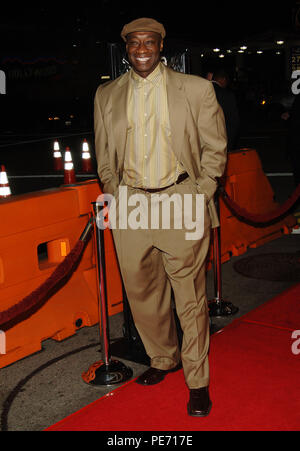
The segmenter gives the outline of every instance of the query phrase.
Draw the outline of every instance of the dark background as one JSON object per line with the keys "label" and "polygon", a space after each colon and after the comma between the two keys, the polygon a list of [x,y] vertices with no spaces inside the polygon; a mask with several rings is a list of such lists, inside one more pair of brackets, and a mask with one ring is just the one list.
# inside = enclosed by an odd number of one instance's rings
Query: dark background
{"label": "dark background", "polygon": [[36,48],[60,48],[62,39],[65,44],[72,43],[76,40],[87,43],[89,36],[102,40],[117,40],[123,25],[129,21],[142,16],[153,17],[165,24],[169,38],[193,39],[200,44],[215,38],[221,38],[225,40],[241,38],[263,30],[276,26],[291,28],[293,20],[293,7],[297,5],[297,1],[273,2],[266,1],[232,2],[220,2],[186,1],[182,2],[158,1],[145,2],[139,1],[107,0],[99,0],[96,5],[86,2],[84,4],[63,2],[42,2],[35,6],[31,6],[27,3],[1,7],[1,41],[3,46],[21,50],[26,50],[29,43]]}
{"label": "dark background", "polygon": [[[30,131],[55,130],[64,127],[64,123],[73,116],[70,121],[73,128],[90,128],[92,124],[92,101],[96,88],[102,81],[101,77],[110,73],[110,64],[107,43],[122,43],[120,32],[124,24],[138,17],[144,16],[153,17],[165,24],[167,32],[165,48],[177,46],[198,48],[199,60],[202,47],[230,45],[235,42],[246,40],[250,36],[273,29],[294,31],[295,13],[299,2],[293,1],[279,2],[207,2],[187,1],[177,2],[159,1],[145,2],[113,0],[100,0],[94,5],[90,3],[43,2],[33,6],[27,3],[1,6],[0,25],[0,69],[6,72],[7,94],[0,97],[2,117],[0,124],[0,131]],[[263,70],[270,73],[269,78],[273,78],[271,70],[276,71],[276,67],[271,68],[272,63],[266,56],[254,62],[258,72]],[[203,76],[204,67],[195,62],[192,72]],[[235,61],[227,59],[228,68],[234,79]],[[60,122],[49,121],[49,117],[62,117]]]}
{"label": "dark background", "polygon": [[[80,170],[80,147],[83,138],[88,138],[93,150],[93,99],[97,87],[105,81],[103,77],[111,74],[109,44],[114,43],[124,47],[120,34],[123,25],[136,18],[144,16],[153,17],[164,24],[167,32],[165,43],[166,52],[181,51],[192,48],[191,74],[205,76],[212,62],[209,58],[200,59],[203,49],[216,46],[226,48],[238,43],[246,43],[251,37],[271,30],[300,36],[300,32],[295,25],[296,13],[300,6],[300,1],[271,2],[253,1],[246,2],[154,1],[149,2],[112,0],[100,0],[96,3],[41,2],[35,5],[24,3],[1,5],[0,24],[0,70],[5,71],[7,84],[6,95],[0,95],[0,163],[6,165],[10,174],[52,172],[52,146],[54,137],[60,138],[62,148],[71,146]],[[261,146],[262,140],[257,143],[251,137],[266,133],[265,129],[284,132],[279,137],[271,135],[270,148],[276,143],[280,143],[279,158],[273,153],[271,162],[262,154],[263,163],[273,167],[276,160],[282,168],[282,156],[285,152],[286,128],[280,116],[285,107],[280,100],[284,95],[291,97],[291,81],[286,79],[286,60],[284,54],[276,57],[274,51],[259,56],[253,55],[245,56],[245,77],[236,70],[236,56],[228,56],[217,65],[224,65],[231,75],[231,87],[236,94],[241,116],[241,137],[240,146]],[[28,186],[23,179],[22,186],[15,184],[15,193],[49,185],[49,181]],[[267,108],[260,105],[263,99],[267,99]],[[249,92],[253,87],[253,93],[249,104]]]}

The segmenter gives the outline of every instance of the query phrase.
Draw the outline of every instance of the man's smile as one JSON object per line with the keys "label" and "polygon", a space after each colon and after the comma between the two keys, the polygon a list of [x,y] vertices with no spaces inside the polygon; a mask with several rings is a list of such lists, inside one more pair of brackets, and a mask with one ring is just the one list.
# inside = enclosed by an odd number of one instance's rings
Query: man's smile
{"label": "man's smile", "polygon": [[144,63],[148,62],[151,58],[152,57],[135,57],[136,61],[143,63]]}

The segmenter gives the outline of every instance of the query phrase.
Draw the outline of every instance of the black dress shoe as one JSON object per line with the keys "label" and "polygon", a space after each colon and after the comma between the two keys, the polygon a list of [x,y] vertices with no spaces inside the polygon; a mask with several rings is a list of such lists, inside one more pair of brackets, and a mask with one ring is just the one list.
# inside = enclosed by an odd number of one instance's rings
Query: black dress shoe
{"label": "black dress shoe", "polygon": [[197,389],[190,389],[190,398],[187,407],[188,415],[198,417],[203,417],[207,416],[210,412],[212,405],[210,398],[209,399],[208,387],[204,387]]}
{"label": "black dress shoe", "polygon": [[141,375],[139,376],[135,382],[141,385],[153,385],[157,384],[163,380],[168,373],[175,372],[182,368],[182,364],[180,363],[173,368],[169,370],[163,370],[151,367],[147,370]]}

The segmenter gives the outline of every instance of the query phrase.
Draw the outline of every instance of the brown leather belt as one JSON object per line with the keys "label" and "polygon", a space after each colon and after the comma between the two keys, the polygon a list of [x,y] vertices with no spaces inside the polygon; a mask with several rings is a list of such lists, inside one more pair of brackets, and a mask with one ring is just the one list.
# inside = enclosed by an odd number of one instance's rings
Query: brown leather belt
{"label": "brown leather belt", "polygon": [[181,183],[189,177],[188,173],[185,172],[185,173],[180,174],[177,180],[172,184],[162,188],[152,189],[138,188],[149,193],[156,193],[167,189],[176,184],[180,184]]}

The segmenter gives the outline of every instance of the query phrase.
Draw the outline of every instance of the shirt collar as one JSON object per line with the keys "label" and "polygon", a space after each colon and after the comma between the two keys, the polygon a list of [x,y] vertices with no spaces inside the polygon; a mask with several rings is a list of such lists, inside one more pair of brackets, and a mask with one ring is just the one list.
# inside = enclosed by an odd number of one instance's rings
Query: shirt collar
{"label": "shirt collar", "polygon": [[140,88],[145,81],[152,83],[154,86],[158,86],[162,79],[163,73],[163,64],[159,63],[157,67],[145,78],[139,76],[132,68],[131,73],[131,79],[133,80],[135,88]]}

